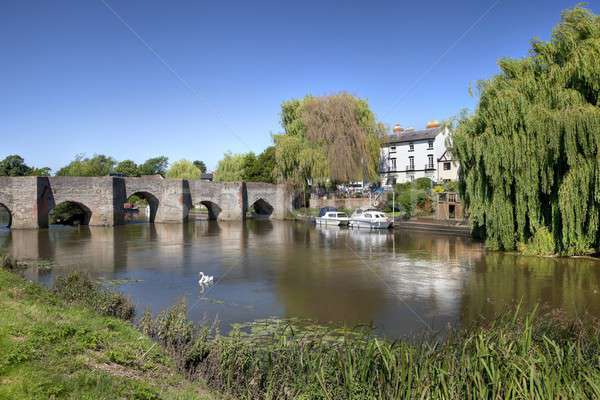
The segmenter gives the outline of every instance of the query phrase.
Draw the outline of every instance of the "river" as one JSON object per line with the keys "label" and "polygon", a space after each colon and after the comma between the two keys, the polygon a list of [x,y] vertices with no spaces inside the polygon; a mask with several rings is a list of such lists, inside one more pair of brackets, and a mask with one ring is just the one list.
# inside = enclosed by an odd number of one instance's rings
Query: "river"
{"label": "river", "polygon": [[[582,258],[540,258],[485,251],[482,244],[465,237],[404,231],[357,231],[334,228],[317,228],[303,223],[251,220],[244,224],[237,222],[198,221],[185,224],[131,224],[113,228],[93,227],[54,227],[44,230],[0,230],[0,248],[23,260],[52,260],[53,267],[48,269],[32,267],[25,272],[28,278],[50,285],[56,276],[75,270],[85,272],[125,293],[133,299],[139,312],[149,307],[156,313],[185,297],[188,304],[190,317],[197,322],[219,321],[223,332],[233,323],[266,318],[299,318],[345,325],[372,324],[380,334],[393,338],[416,334],[427,330],[442,331],[449,326],[457,327],[473,323],[508,309],[519,302],[528,309],[540,303],[548,307],[564,309],[570,316],[587,312],[600,317],[600,261]],[[199,271],[214,276],[215,284],[207,288],[198,286]]]}

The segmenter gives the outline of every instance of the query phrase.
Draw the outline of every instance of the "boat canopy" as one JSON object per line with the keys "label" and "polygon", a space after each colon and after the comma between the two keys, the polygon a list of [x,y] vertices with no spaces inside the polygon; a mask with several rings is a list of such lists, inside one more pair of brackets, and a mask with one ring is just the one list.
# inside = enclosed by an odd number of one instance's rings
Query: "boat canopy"
{"label": "boat canopy", "polygon": [[319,213],[319,217],[323,217],[328,212],[333,212],[337,211],[337,209],[336,207],[332,207],[329,206],[321,208]]}

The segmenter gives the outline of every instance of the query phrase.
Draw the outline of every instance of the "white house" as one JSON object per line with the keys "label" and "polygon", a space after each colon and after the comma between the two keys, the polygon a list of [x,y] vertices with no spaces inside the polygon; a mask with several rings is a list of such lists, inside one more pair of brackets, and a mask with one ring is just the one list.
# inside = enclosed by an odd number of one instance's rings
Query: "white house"
{"label": "white house", "polygon": [[446,168],[447,164],[443,162],[446,151],[446,142],[450,134],[448,128],[440,126],[436,121],[428,123],[426,130],[402,129],[399,124],[394,127],[393,134],[387,137],[381,148],[380,172],[382,185],[386,186],[398,183],[409,182],[421,177],[427,177],[435,181],[446,179],[452,180],[457,178],[457,163],[450,162],[450,170],[445,170],[443,176],[438,174],[439,167]]}
{"label": "white house", "polygon": [[458,172],[459,164],[457,160],[452,157],[450,150],[446,150],[443,154],[437,161],[437,177],[436,182],[458,181]]}

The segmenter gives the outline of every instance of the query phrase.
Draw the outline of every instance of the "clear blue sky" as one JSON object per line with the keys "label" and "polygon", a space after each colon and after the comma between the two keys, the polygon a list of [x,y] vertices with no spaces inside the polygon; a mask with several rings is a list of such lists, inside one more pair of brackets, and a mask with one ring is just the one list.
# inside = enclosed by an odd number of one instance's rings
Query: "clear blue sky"
{"label": "clear blue sky", "polygon": [[[56,169],[69,162],[76,153],[111,155],[119,160],[129,158],[139,162],[156,155],[166,155],[172,160],[183,158],[205,160],[211,169],[225,152],[260,151],[271,143],[271,133],[280,132],[279,115],[281,101],[307,94],[328,94],[343,90],[367,99],[380,120],[388,124],[421,127],[430,119],[443,119],[466,107],[473,108],[476,100],[468,96],[468,84],[495,74],[499,57],[525,57],[532,37],[548,39],[552,28],[559,20],[561,11],[577,3],[573,1],[532,0],[406,1],[192,1],[104,0],[185,82],[180,81],[100,0],[1,0],[0,11],[0,157],[17,152],[30,164]],[[600,11],[597,3],[589,6],[596,12]]]}

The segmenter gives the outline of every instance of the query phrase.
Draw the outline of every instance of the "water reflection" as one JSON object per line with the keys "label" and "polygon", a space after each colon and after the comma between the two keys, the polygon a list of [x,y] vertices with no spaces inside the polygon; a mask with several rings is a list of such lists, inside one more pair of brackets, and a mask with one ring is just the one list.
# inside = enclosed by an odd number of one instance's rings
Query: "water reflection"
{"label": "water reflection", "polygon": [[[414,333],[428,325],[441,330],[448,324],[459,325],[505,310],[508,305],[520,301],[529,308],[540,301],[574,314],[586,310],[599,316],[600,269],[597,260],[536,258],[499,253],[486,253],[480,245],[467,238],[412,232],[362,231],[333,228],[315,228],[304,224],[272,221],[224,222],[202,221],[186,224],[133,224],[112,228],[88,227],[53,227],[47,230],[0,230],[0,246],[21,259],[52,259],[56,266],[50,271],[27,270],[28,277],[49,284],[56,276],[75,269],[85,271],[95,278],[120,281],[119,289],[131,295],[140,310],[150,306],[156,312],[185,297],[189,304],[191,317],[197,320],[219,318],[225,331],[230,323],[269,317],[301,317],[347,324],[374,324],[379,331],[390,336]],[[215,285],[203,292],[196,281],[200,271],[215,277]]]}

